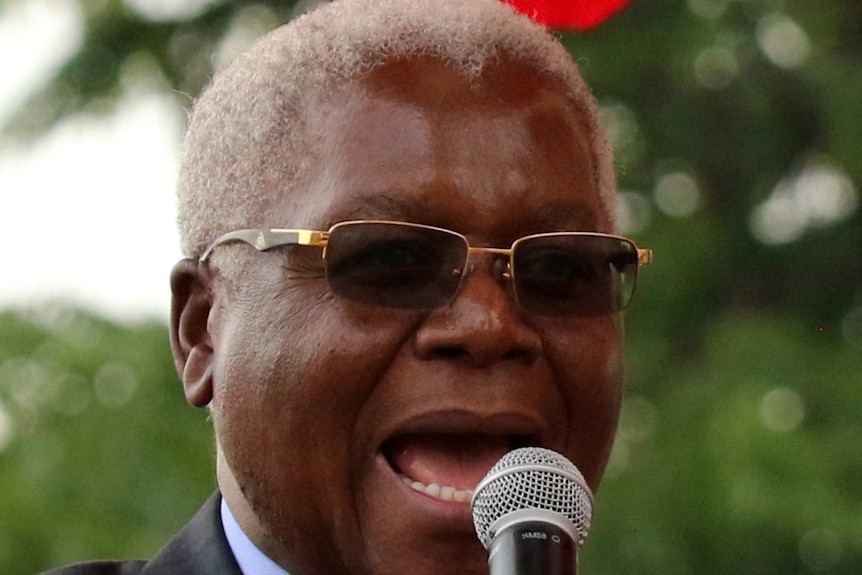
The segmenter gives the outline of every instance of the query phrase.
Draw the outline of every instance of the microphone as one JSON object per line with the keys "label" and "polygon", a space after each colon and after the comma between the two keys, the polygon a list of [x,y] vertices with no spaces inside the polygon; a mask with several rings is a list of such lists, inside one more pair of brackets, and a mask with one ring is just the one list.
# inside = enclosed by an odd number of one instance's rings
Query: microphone
{"label": "microphone", "polygon": [[474,526],[479,539],[489,553],[489,575],[574,575],[577,569],[576,550],[586,539],[591,524],[593,497],[581,473],[573,463],[555,451],[536,447],[526,447],[511,451],[502,457],[476,487],[471,503]]}

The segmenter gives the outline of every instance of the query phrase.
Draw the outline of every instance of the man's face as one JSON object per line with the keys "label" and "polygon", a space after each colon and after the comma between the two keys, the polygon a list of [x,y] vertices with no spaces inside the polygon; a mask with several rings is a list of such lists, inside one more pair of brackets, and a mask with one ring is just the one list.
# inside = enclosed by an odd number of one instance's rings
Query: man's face
{"label": "man's face", "polygon": [[[535,316],[518,309],[505,282],[496,280],[488,256],[476,256],[455,300],[435,310],[400,310],[375,307],[337,298],[328,289],[317,247],[259,253],[247,247],[232,247],[250,260],[230,290],[217,288],[208,327],[213,349],[213,419],[221,451],[220,484],[232,509],[244,509],[239,520],[261,548],[295,575],[346,573],[369,575],[486,574],[487,556],[472,531],[469,504],[452,493],[471,489],[499,457],[513,447],[535,443],[564,453],[580,468],[593,489],[597,487],[610,451],[620,403],[621,332],[620,317],[566,318]],[[400,220],[448,228],[464,234],[474,246],[506,247],[525,234],[564,230],[608,231],[593,180],[587,136],[558,89],[521,68],[495,67],[471,83],[431,61],[392,64],[359,85],[348,86],[314,111],[310,121],[319,146],[303,190],[289,196],[275,189],[267,218],[252,226],[324,229],[340,221],[360,219]],[[449,487],[442,496],[419,492],[415,483]]]}

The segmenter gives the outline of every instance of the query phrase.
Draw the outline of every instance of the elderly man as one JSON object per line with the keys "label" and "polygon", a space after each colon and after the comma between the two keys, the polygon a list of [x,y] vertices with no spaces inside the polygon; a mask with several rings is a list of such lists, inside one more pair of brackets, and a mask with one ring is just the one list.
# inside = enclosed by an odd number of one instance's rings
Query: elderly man
{"label": "elderly man", "polygon": [[217,446],[217,492],[184,530],[151,561],[79,565],[59,573],[368,575],[487,574],[487,555],[472,530],[469,500],[477,483],[501,455],[517,446],[538,445],[563,453],[577,465],[594,491],[599,485],[612,445],[621,400],[622,308],[630,296],[641,252],[628,240],[612,236],[615,188],[611,159],[594,102],[566,51],[549,33],[496,0],[343,0],[323,6],[275,31],[217,75],[194,108],[186,141],[180,181],[180,227],[186,255],[173,271],[172,348],[188,402],[211,410]]}

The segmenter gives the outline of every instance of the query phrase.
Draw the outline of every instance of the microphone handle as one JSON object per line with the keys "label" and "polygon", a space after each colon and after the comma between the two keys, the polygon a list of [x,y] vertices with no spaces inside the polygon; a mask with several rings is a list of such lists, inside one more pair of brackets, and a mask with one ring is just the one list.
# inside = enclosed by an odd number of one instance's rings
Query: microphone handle
{"label": "microphone handle", "polygon": [[489,548],[489,575],[577,575],[577,548],[569,533],[549,522],[532,520],[512,523],[499,531],[494,538]]}

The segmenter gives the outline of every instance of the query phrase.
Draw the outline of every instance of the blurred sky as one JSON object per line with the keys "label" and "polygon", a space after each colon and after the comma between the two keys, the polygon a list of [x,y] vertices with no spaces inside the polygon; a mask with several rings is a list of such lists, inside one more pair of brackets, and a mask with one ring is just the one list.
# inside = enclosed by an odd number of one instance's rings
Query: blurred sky
{"label": "blurred sky", "polygon": [[[148,317],[167,318],[169,299],[168,274],[180,254],[175,226],[174,187],[182,128],[182,113],[168,95],[142,92],[126,94],[114,115],[70,118],[31,145],[0,141],[0,239],[3,267],[0,277],[0,310],[62,299],[123,321]],[[45,83],[54,69],[74,51],[81,39],[81,17],[76,3],[65,0],[26,0],[10,3],[0,15],[0,124],[28,95]]]}

